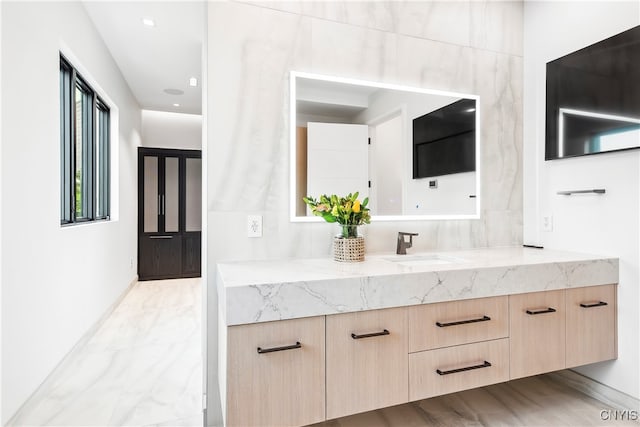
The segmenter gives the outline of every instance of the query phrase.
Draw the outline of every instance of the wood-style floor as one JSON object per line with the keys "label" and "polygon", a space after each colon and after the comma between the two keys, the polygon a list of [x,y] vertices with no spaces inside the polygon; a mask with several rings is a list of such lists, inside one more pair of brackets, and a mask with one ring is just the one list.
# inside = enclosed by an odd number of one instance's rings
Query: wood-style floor
{"label": "wood-style floor", "polygon": [[[559,426],[633,426],[637,427],[640,423],[627,420],[613,420],[615,409],[547,376],[542,375],[419,401],[314,424],[313,427],[415,427],[512,426],[544,427]],[[622,416],[622,412],[618,411],[618,419]]]}

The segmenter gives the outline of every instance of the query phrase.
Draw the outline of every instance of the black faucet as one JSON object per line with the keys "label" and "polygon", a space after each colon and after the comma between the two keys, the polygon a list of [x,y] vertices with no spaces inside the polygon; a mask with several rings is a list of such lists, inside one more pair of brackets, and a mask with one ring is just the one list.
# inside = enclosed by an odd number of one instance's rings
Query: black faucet
{"label": "black faucet", "polygon": [[[418,236],[418,233],[417,233],[398,232],[397,243],[397,249],[396,253],[399,255],[406,255],[406,249],[412,247],[412,237],[414,236]],[[409,242],[405,241],[404,236],[409,236]]]}

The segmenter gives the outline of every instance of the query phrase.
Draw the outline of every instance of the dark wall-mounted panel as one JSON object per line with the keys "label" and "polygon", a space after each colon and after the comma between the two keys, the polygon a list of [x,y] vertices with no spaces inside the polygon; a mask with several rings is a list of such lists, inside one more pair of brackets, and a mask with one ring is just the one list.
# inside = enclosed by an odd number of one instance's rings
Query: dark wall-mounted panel
{"label": "dark wall-mounted panel", "polygon": [[413,179],[422,178],[474,171],[476,162],[475,152],[476,140],[475,126],[476,122],[476,99],[462,99],[451,104],[417,118],[413,119]]}
{"label": "dark wall-mounted panel", "polygon": [[546,132],[545,159],[550,160],[640,147],[640,25],[553,61],[547,63],[546,94]]}

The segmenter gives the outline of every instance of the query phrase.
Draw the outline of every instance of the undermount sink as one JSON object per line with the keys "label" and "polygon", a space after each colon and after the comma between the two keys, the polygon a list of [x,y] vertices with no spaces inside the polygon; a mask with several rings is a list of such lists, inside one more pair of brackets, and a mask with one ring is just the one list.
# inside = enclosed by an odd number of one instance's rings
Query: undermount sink
{"label": "undermount sink", "polygon": [[464,259],[436,254],[428,254],[426,255],[398,255],[391,257],[384,258],[384,260],[407,266],[418,266],[439,265],[464,262]]}

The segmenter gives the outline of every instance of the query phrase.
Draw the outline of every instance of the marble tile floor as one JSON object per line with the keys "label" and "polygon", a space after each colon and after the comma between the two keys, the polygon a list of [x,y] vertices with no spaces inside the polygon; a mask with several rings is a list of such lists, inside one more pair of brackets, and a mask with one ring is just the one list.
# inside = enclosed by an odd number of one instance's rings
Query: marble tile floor
{"label": "marble tile floor", "polygon": [[541,375],[419,401],[314,424],[312,427],[416,427],[516,426],[537,427],[568,426],[639,426],[639,421],[604,419],[608,416],[613,418],[614,412],[601,415],[601,411],[615,409],[568,386],[546,375]]}
{"label": "marble tile floor", "polygon": [[202,317],[201,278],[137,282],[85,344],[76,348],[21,409],[9,425],[14,426],[202,426],[202,334],[201,321]]}

